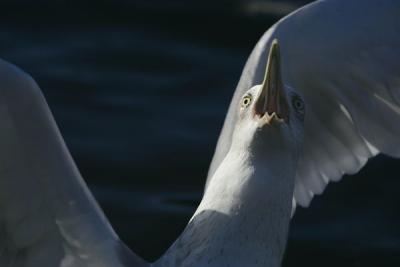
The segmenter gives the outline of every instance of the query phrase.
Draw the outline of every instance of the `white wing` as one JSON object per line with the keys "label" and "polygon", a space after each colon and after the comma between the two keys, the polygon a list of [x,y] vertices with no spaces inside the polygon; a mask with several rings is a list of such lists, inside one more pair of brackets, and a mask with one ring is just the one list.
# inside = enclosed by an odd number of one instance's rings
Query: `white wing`
{"label": "white wing", "polygon": [[39,267],[124,266],[130,262],[134,266],[144,266],[142,262],[125,247],[114,232],[84,183],[65,145],[39,88],[29,76],[8,63],[0,60],[0,266],[15,267]]}
{"label": "white wing", "polygon": [[267,56],[271,40],[278,38],[281,48],[283,75],[284,82],[303,94],[306,101],[305,144],[303,154],[299,164],[295,185],[294,204],[298,203],[303,206],[308,206],[314,194],[321,194],[329,181],[337,181],[346,173],[355,173],[366,163],[367,159],[380,152],[395,157],[400,157],[400,0],[372,0],[368,1],[350,0],[329,0],[315,2],[287,16],[266,32],[254,49],[246,65],[230,106],[208,175],[209,179],[227,152],[231,141],[232,127],[236,119],[235,109],[242,94],[254,85],[262,82]]}

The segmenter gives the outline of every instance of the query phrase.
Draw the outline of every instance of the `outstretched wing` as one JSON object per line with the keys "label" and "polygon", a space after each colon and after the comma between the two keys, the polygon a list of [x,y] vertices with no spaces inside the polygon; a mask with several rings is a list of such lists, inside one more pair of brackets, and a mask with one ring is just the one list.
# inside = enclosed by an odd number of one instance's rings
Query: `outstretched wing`
{"label": "outstretched wing", "polygon": [[27,267],[38,266],[42,267],[115,266],[126,266],[129,261],[134,262],[133,266],[142,266],[143,262],[136,258],[119,240],[83,181],[67,149],[38,86],[29,76],[10,64],[0,60],[0,266],[15,267]]}
{"label": "outstretched wing", "polygon": [[295,183],[294,204],[298,203],[302,206],[308,206],[313,196],[322,193],[329,181],[339,181],[344,174],[355,173],[366,164],[367,159],[380,152],[400,158],[400,1],[394,0],[377,1],[337,0],[316,1],[300,9],[284,18],[266,32],[254,49],[246,65],[230,106],[218,143],[208,176],[210,178],[226,154],[231,142],[232,126],[237,118],[234,110],[242,94],[251,87],[262,82],[269,46],[273,39],[278,39],[281,48],[283,79],[285,83],[303,94],[306,102],[305,145],[299,164]]}

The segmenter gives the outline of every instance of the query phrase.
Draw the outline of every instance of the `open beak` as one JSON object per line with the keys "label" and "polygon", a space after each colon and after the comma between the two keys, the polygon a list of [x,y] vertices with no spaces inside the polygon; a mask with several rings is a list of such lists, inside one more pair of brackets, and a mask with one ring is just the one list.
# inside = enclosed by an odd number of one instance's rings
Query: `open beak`
{"label": "open beak", "polygon": [[272,42],[268,57],[266,69],[261,91],[256,101],[255,108],[255,114],[261,117],[261,118],[266,117],[269,121],[275,118],[276,119],[287,122],[289,117],[289,113],[288,104],[286,98],[282,81],[280,61],[279,43],[276,39]]}

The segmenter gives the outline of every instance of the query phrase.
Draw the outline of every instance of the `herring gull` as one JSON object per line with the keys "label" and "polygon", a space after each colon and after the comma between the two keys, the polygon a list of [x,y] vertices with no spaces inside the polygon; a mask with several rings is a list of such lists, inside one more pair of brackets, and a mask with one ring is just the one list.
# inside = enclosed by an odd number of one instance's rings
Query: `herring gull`
{"label": "herring gull", "polygon": [[21,267],[105,267],[130,266],[134,267],[189,266],[279,266],[284,252],[291,213],[296,204],[307,206],[314,195],[322,193],[328,182],[339,180],[343,174],[357,172],[371,156],[382,153],[396,157],[400,156],[400,106],[399,88],[400,84],[400,54],[397,50],[400,45],[400,2],[393,0],[380,1],[326,0],[313,3],[298,10],[281,20],[265,33],[251,54],[231,103],[209,172],[206,189],[201,203],[182,234],[160,259],[154,263],[146,263],[124,245],[112,228],[82,179],[68,151],[38,86],[30,76],[8,63],[0,60],[0,170],[0,266]]}
{"label": "herring gull", "polygon": [[322,193],[330,181],[339,181],[344,174],[354,174],[364,166],[369,158],[381,153],[398,158],[400,154],[400,21],[400,1],[392,0],[376,1],[338,0],[315,1],[285,17],[269,29],[257,43],[246,64],[230,105],[209,171],[206,187],[230,146],[234,124],[237,119],[235,108],[239,101],[243,92],[262,81],[266,60],[266,55],[273,39],[279,39],[282,52],[282,74],[284,83],[292,87],[304,96],[307,108],[304,144],[296,175],[293,209],[298,205],[308,207],[314,195]]}

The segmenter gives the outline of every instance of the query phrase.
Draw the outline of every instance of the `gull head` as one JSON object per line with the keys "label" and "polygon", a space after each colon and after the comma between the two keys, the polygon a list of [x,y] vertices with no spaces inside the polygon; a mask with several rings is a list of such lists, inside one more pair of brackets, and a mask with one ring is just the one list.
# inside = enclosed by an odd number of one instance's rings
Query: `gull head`
{"label": "gull head", "polygon": [[292,88],[283,83],[282,77],[279,46],[277,40],[274,40],[271,46],[268,57],[264,79],[262,83],[251,88],[243,95],[239,103],[238,110],[238,120],[233,133],[232,146],[244,146],[253,153],[257,151],[266,152],[276,149],[280,152],[290,151],[297,155],[301,149],[303,140],[305,109],[303,97]]}
{"label": "gull head", "polygon": [[277,41],[273,41],[268,58],[264,81],[248,90],[241,98],[237,108],[237,119],[235,123],[229,151],[214,173],[200,204],[185,230],[163,259],[163,263],[156,266],[170,266],[183,265],[178,263],[185,262],[184,266],[280,266],[286,242],[291,210],[296,166],[303,137],[304,103],[301,96],[289,87],[284,85],[281,78],[279,47]]}

